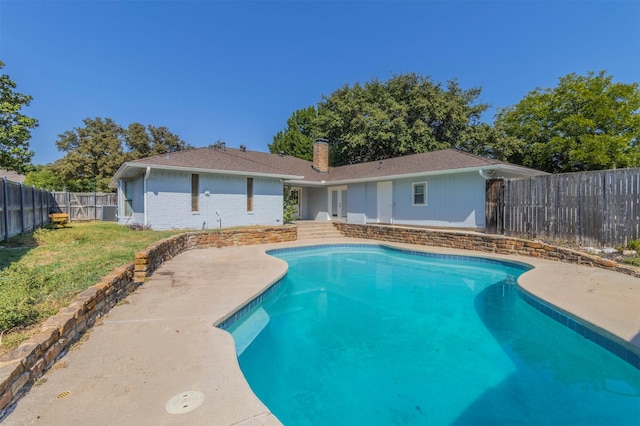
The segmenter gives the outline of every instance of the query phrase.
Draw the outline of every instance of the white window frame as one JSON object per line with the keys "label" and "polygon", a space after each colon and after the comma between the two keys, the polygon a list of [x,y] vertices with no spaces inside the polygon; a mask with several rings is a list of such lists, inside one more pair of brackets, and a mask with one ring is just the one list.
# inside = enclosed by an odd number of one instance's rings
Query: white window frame
{"label": "white window frame", "polygon": [[[427,200],[428,200],[427,196],[428,192],[428,182],[424,181],[425,182],[413,182],[412,185],[412,206],[427,206],[428,204]],[[416,187],[423,187],[424,189],[422,196],[423,194],[424,199],[423,203],[417,203],[415,202],[416,198]]]}

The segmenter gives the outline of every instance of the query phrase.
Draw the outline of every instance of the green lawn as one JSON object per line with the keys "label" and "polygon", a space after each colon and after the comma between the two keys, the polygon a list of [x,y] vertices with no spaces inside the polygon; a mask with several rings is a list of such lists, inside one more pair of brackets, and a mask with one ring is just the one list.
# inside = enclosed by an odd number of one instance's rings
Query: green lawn
{"label": "green lawn", "polygon": [[[97,283],[104,276],[117,267],[133,261],[135,253],[147,247],[154,242],[182,231],[141,231],[133,230],[121,225],[105,222],[72,222],[67,228],[55,229],[42,228],[33,233],[15,237],[8,242],[0,244],[0,335],[19,330],[39,322],[56,313],[58,309],[69,303],[76,294]],[[1,346],[16,346],[22,338],[14,333],[13,337],[4,336]]]}

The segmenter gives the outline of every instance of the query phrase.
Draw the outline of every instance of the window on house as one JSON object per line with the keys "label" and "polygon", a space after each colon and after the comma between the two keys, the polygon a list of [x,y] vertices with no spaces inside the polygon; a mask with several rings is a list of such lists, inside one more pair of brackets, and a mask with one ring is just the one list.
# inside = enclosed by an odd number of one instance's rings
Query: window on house
{"label": "window on house", "polygon": [[133,202],[133,182],[125,181],[124,184],[124,200],[125,208],[124,217],[128,217],[132,216],[133,212],[132,204]]}
{"label": "window on house", "polygon": [[253,178],[247,178],[247,211],[252,213],[253,209]]}
{"label": "window on house", "polygon": [[427,205],[427,182],[421,182],[419,183],[413,183],[412,188],[413,186],[413,206],[423,206]]}
{"label": "window on house", "polygon": [[192,212],[196,212],[199,211],[199,174],[191,174],[191,204]]}

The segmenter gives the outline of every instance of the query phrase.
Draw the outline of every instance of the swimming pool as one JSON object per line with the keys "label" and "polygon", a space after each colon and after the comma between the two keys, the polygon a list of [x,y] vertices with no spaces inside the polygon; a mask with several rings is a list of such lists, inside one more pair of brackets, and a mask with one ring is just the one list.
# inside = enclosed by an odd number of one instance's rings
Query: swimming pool
{"label": "swimming pool", "polygon": [[262,298],[253,303],[250,311],[228,328],[236,341],[240,366],[254,392],[285,425],[492,424],[636,424],[640,411],[640,371],[611,353],[536,310],[520,297],[515,279],[528,268],[524,265],[476,258],[410,253],[378,246],[321,246],[270,252],[290,263],[287,275]]}

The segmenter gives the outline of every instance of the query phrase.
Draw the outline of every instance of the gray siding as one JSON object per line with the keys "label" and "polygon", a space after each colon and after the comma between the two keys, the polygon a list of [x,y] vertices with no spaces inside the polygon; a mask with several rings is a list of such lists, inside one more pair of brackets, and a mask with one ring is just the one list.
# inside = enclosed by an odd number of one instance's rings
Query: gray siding
{"label": "gray siding", "polygon": [[[394,182],[393,191],[394,208],[393,215],[395,224],[405,224],[427,226],[481,228],[485,227],[485,180],[477,173],[457,174],[400,180]],[[427,206],[412,206],[412,186],[413,182],[427,182]]]}
{"label": "gray siding", "polygon": [[[478,173],[474,173],[455,174],[396,180],[392,182],[393,209],[392,220],[393,224],[404,225],[475,228],[485,228],[485,181]],[[377,182],[368,182],[349,185],[348,196],[349,207],[348,218],[349,223],[378,223]],[[427,182],[427,206],[414,206],[412,202],[413,190],[412,183]]]}

